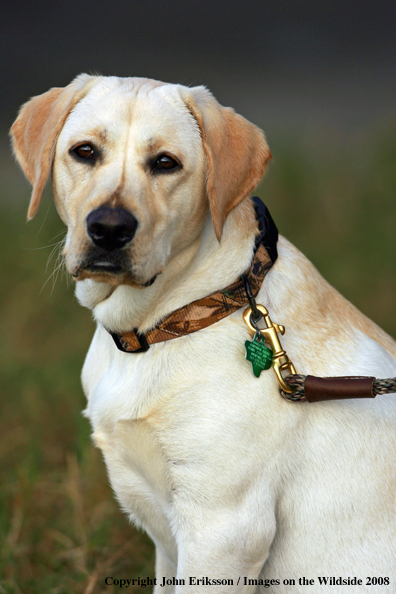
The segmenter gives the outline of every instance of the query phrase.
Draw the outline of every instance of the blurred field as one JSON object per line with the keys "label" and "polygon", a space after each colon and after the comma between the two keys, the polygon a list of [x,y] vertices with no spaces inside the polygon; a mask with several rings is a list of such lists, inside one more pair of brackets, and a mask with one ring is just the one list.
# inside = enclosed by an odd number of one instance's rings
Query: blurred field
{"label": "blurred field", "polygon": [[[84,594],[119,591],[103,583],[106,576],[127,578],[153,576],[153,550],[148,538],[134,530],[119,510],[107,482],[104,465],[99,454],[91,445],[89,423],[80,415],[85,403],[79,380],[80,371],[94,328],[89,312],[78,305],[73,294],[73,287],[61,273],[54,287],[51,272],[57,267],[55,254],[46,271],[47,260],[65,231],[50,202],[49,193],[38,219],[26,225],[25,214],[29,192],[12,162],[3,160],[2,214],[0,220],[0,243],[2,270],[0,278],[2,344],[0,361],[2,382],[0,426],[1,481],[0,504],[0,593],[24,593]],[[267,177],[257,192],[268,205],[280,230],[312,260],[324,276],[365,313],[391,334],[396,337],[396,246],[395,233],[396,211],[396,125],[395,121],[350,137],[313,130],[286,138],[279,134],[269,138],[274,158]]]}

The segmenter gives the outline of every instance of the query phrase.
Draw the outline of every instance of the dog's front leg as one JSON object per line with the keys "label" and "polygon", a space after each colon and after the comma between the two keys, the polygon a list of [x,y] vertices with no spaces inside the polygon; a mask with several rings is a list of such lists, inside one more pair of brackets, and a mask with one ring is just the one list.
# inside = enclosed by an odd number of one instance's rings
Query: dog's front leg
{"label": "dog's front leg", "polygon": [[275,533],[275,519],[273,514],[265,513],[260,517],[255,517],[251,510],[240,510],[228,511],[225,518],[223,509],[209,521],[199,522],[184,533],[185,537],[178,544],[179,555],[178,560],[177,582],[175,594],[201,594],[209,591],[214,594],[234,594],[251,593],[256,590],[248,585],[250,580],[257,580],[268,556],[270,546]]}
{"label": "dog's front leg", "polygon": [[210,592],[216,594],[234,594],[251,593],[255,591],[250,584],[257,580],[268,555],[268,549],[261,559],[255,563],[248,562],[243,560],[243,550],[241,549],[240,554],[231,554],[229,550],[224,552],[219,550],[210,552],[206,550],[206,555],[201,555],[201,559],[198,563],[196,556],[197,552],[195,548],[180,561],[177,576],[175,594],[202,594],[202,592]]}
{"label": "dog's front leg", "polygon": [[156,562],[155,566],[156,576],[156,585],[152,594],[175,594],[175,588],[177,569],[175,565],[164,555],[160,548],[156,545]]}

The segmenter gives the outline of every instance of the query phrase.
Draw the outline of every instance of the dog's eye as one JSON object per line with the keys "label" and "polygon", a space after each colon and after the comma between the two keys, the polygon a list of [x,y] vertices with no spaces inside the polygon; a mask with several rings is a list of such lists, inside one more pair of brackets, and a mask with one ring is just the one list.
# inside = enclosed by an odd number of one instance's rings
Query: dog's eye
{"label": "dog's eye", "polygon": [[162,154],[155,159],[152,164],[152,168],[153,172],[164,172],[176,169],[181,167],[180,163],[170,156],[165,154]]}
{"label": "dog's eye", "polygon": [[92,145],[87,143],[85,143],[77,146],[72,149],[71,148],[71,153],[80,159],[89,160],[94,160],[95,156],[95,151]]}

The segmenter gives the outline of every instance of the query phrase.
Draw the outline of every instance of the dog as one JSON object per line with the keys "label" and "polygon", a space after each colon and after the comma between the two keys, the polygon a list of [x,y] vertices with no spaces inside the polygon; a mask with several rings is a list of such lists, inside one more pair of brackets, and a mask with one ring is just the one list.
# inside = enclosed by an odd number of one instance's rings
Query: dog
{"label": "dog", "polygon": [[[380,592],[394,590],[396,577],[395,464],[396,406],[390,395],[374,399],[291,403],[280,397],[277,378],[270,368],[255,378],[243,346],[252,336],[243,318],[244,306],[199,330],[147,345],[146,335],[171,315],[236,282],[252,264],[259,226],[250,194],[264,174],[271,156],[263,131],[229,108],[222,107],[205,87],[188,87],[144,79],[80,75],[66,88],[54,88],[24,104],[12,129],[14,153],[33,188],[28,217],[34,217],[50,173],[56,207],[68,229],[64,252],[67,269],[74,278],[79,302],[92,310],[98,325],[82,371],[82,383],[88,402],[85,413],[92,425],[94,443],[102,450],[115,496],[131,521],[148,532],[156,546],[155,593],[254,592],[264,587],[270,592],[328,592]],[[277,245],[278,256],[259,288],[257,303],[266,307],[271,318],[287,328],[282,343],[299,373],[323,376],[396,376],[396,343],[330,286],[299,250],[280,235]],[[139,347],[126,353],[131,335]]]}

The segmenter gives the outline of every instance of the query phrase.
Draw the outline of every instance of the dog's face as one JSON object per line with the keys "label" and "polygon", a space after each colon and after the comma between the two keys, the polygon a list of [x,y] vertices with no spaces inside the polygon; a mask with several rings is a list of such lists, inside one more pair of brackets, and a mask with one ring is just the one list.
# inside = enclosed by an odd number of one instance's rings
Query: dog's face
{"label": "dog's face", "polygon": [[75,107],[63,126],[57,143],[53,172],[54,194],[57,207],[68,227],[68,233],[65,251],[67,268],[77,280],[89,276],[115,282],[146,284],[161,272],[167,260],[192,243],[200,234],[208,209],[205,182],[205,157],[199,129],[194,118],[174,88],[149,82],[124,81],[121,85],[118,79],[105,80],[99,82]]}
{"label": "dog's face", "polygon": [[47,177],[52,169],[54,199],[60,215],[68,227],[65,254],[67,268],[76,280],[90,278],[115,284],[149,285],[163,269],[168,260],[195,242],[201,233],[209,207],[212,214],[216,235],[220,239],[224,222],[230,210],[236,206],[257,183],[263,173],[270,155],[262,132],[230,109],[221,107],[204,87],[189,88],[139,78],[93,77],[82,75],[64,89],[54,89],[33,99],[24,106],[12,129],[15,153],[34,188],[29,216],[35,215]]}

